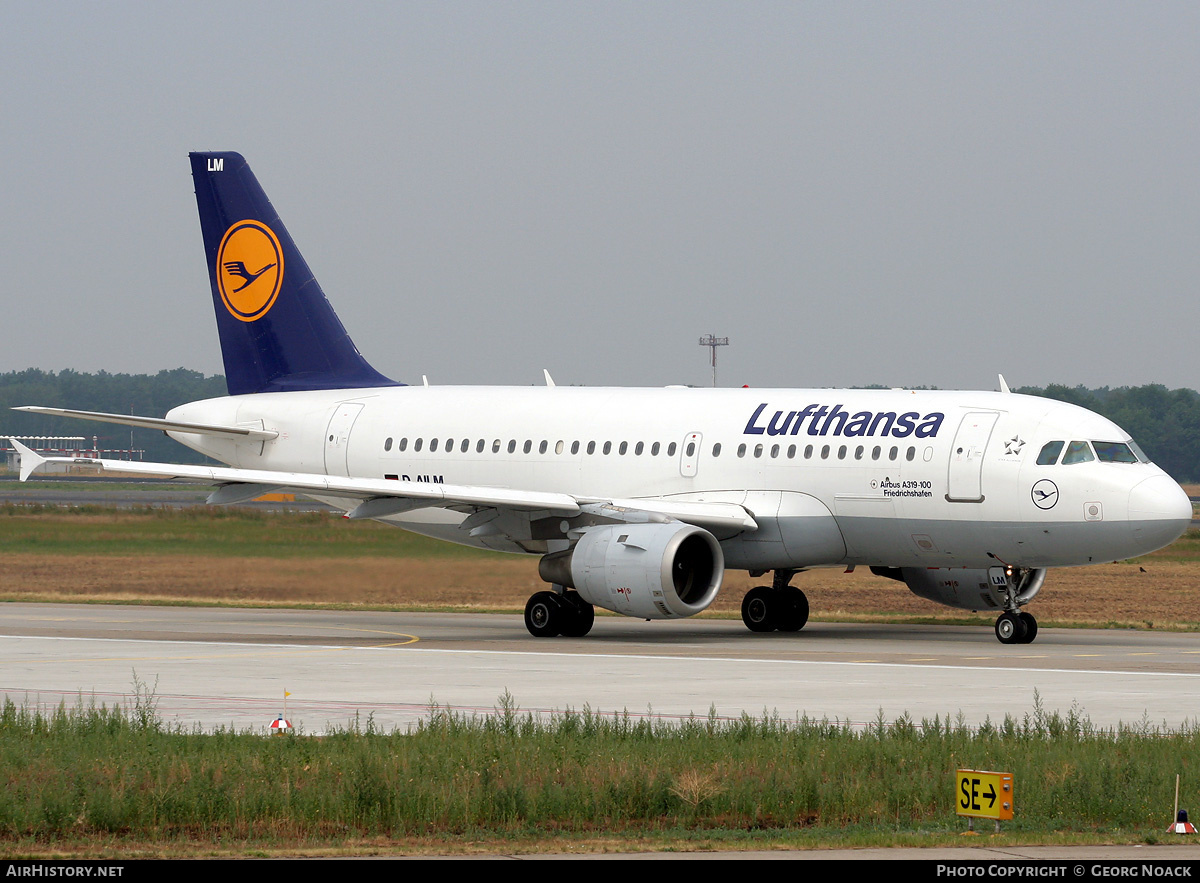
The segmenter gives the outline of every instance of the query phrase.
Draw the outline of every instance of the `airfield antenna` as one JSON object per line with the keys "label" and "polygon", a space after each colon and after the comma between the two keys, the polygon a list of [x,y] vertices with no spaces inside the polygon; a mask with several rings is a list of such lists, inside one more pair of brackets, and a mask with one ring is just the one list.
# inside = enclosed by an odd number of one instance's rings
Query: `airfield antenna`
{"label": "airfield antenna", "polygon": [[717,367],[716,348],[719,346],[725,346],[729,345],[729,337],[724,337],[718,338],[711,334],[699,338],[699,345],[711,348],[711,362],[713,373],[713,387],[717,387]]}

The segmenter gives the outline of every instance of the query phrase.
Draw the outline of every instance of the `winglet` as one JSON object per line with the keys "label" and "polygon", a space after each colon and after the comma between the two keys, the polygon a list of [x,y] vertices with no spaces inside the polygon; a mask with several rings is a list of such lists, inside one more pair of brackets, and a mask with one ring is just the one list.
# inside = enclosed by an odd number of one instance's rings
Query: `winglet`
{"label": "winglet", "polygon": [[543,369],[544,373],[545,381],[547,387],[555,387],[556,385],[548,370],[549,369]]}
{"label": "winglet", "polygon": [[8,439],[20,456],[20,481],[25,482],[37,469],[41,465],[48,460],[15,439]]}
{"label": "winglet", "polygon": [[1003,375],[1004,374],[998,374],[1000,389],[1001,392],[1006,394],[1011,393],[1011,391]]}

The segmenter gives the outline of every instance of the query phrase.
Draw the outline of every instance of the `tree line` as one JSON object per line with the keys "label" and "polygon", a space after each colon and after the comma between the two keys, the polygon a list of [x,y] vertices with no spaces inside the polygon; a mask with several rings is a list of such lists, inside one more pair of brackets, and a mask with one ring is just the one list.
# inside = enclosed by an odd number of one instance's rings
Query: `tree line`
{"label": "tree line", "polygon": [[[22,404],[160,417],[178,404],[227,395],[225,377],[179,368],[151,374],[88,373],[66,370],[57,373],[33,369],[0,374],[0,433],[24,436],[86,436],[88,448],[94,435],[101,449],[144,449],[146,460],[191,463],[203,462],[202,456],[156,432],[8,410]],[[1052,384],[1045,387],[1021,387],[1014,391],[1076,404],[1107,417],[1129,432],[1151,458],[1178,481],[1200,481],[1200,392],[1190,389],[1169,390],[1163,385],[1093,389]]]}

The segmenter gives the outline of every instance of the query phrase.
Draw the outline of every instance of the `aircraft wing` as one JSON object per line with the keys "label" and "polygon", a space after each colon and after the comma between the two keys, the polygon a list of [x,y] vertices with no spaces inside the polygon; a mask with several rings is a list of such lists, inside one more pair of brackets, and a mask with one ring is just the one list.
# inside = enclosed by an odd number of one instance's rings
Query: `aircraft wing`
{"label": "aircraft wing", "polygon": [[[175,479],[219,485],[207,500],[215,505],[245,501],[269,492],[284,491],[362,501],[346,513],[348,518],[377,518],[426,507],[522,514],[525,521],[536,518],[570,518],[585,514],[609,521],[675,520],[731,535],[759,527],[749,512],[740,505],[730,503],[585,497],[559,493],[492,487],[404,481],[317,474],[86,458],[44,458],[16,440],[10,440],[21,456],[21,481],[27,480],[44,464],[54,462],[93,466],[105,473]],[[475,523],[484,528],[486,520],[480,519]]]}

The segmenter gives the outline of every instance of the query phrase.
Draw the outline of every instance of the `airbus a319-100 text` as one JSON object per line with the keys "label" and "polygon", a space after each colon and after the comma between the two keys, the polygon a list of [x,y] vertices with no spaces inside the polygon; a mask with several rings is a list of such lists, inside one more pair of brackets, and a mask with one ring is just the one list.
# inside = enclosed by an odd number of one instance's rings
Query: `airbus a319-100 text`
{"label": "airbus a319-100 text", "polygon": [[[919,596],[959,609],[996,612],[995,633],[1006,644],[1033,641],[1037,621],[1023,608],[1042,588],[1048,569],[1141,556],[1172,542],[1189,526],[1192,508],[1181,487],[1146,457],[1126,432],[1105,418],[1071,404],[1001,392],[794,389],[594,388],[538,387],[446,387],[398,384],[372,369],[355,347],[245,160],[237,153],[192,153],[191,162],[229,396],[181,405],[160,418],[31,407],[27,410],[157,429],[227,467],[93,460],[105,473],[136,473],[215,483],[210,503],[234,503],[286,488],[328,502],[352,519],[369,518],[456,543],[539,556],[539,572],[549,586],[528,599],[525,625],[535,636],[583,636],[592,628],[595,606],[646,620],[695,616],[714,602],[727,568],[773,577],[743,597],[742,618],[752,631],[798,631],[808,619],[808,601],[791,579],[816,566],[861,567],[904,583]],[[21,445],[23,480],[46,460]]]}

